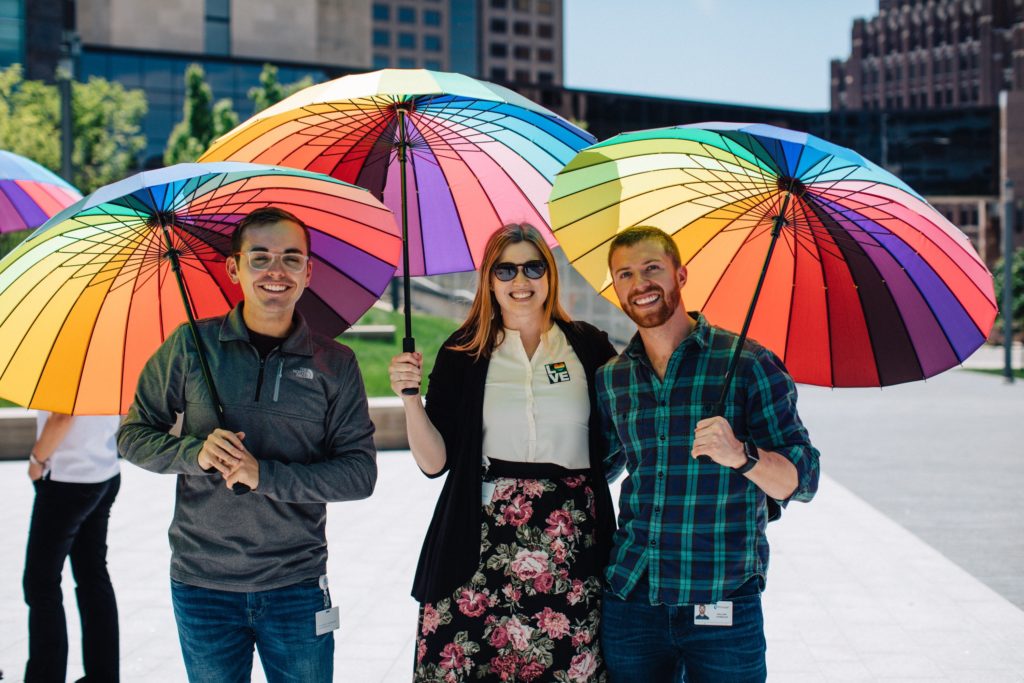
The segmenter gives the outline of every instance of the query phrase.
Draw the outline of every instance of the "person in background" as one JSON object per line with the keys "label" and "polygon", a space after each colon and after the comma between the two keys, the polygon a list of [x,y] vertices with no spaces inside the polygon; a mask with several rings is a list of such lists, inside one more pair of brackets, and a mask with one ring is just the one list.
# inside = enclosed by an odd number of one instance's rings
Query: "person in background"
{"label": "person in background", "polygon": [[715,410],[738,336],[708,323],[702,314],[685,310],[680,293],[688,275],[673,239],[657,228],[637,227],[620,232],[611,241],[608,258],[613,286],[623,309],[639,328],[624,352],[597,372],[597,398],[610,447],[606,465],[609,474],[628,471],[620,490],[619,522],[606,575],[601,639],[612,682],[677,682],[682,674],[688,683],[752,683],[766,679],[765,644],[760,595],[765,585],[768,560],[766,529],[772,504],[812,500],[819,481],[819,457],[796,411],[796,388],[778,357],[755,342],[747,339],[721,415]]}
{"label": "person in background", "polygon": [[84,681],[103,682],[119,681],[119,632],[117,602],[107,567],[107,532],[111,508],[120,487],[120,471],[114,439],[119,420],[118,416],[77,416],[40,412],[37,419],[37,439],[29,456],[28,475],[36,490],[30,525],[23,580],[24,596],[29,609],[29,655],[24,676],[27,683],[66,681],[68,638],[61,586],[64,563],[70,557],[81,623]]}
{"label": "person in background", "polygon": [[421,603],[414,674],[415,681],[536,680],[604,681],[606,677],[598,643],[602,570],[615,517],[601,464],[606,447],[600,431],[592,381],[597,368],[615,354],[606,334],[586,323],[570,320],[559,303],[558,275],[553,257],[538,230],[526,224],[509,224],[495,233],[484,248],[477,291],[468,318],[438,351],[423,405],[418,395],[403,395],[403,389],[421,387],[423,357],[419,352],[396,355],[389,368],[392,389],[403,398],[410,448],[418,466],[429,478],[448,474],[423,546],[412,594]]}

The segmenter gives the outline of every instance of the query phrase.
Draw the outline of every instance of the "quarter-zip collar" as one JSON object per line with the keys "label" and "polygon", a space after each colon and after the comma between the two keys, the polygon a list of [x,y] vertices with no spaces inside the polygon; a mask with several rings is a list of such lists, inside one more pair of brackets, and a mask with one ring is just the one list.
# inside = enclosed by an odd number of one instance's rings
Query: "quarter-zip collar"
{"label": "quarter-zip collar", "polygon": [[[293,324],[291,333],[282,342],[278,348],[281,352],[295,355],[313,357],[313,348],[310,329],[300,313],[296,310],[293,314]],[[245,325],[242,313],[244,302],[240,302],[224,319],[219,334],[219,341],[223,342],[232,341],[243,341],[250,344],[249,334]]]}

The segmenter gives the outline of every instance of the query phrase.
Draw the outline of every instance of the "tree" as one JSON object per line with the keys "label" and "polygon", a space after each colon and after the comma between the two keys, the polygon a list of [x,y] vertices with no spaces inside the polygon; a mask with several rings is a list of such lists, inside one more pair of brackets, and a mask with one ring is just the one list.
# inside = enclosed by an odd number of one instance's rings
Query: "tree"
{"label": "tree", "polygon": [[278,68],[270,64],[265,64],[259,77],[260,85],[250,88],[247,95],[254,105],[254,114],[266,109],[296,92],[312,85],[312,80],[308,75],[299,81],[283,86],[278,80]]}
{"label": "tree", "polygon": [[[1012,305],[1014,328],[1017,333],[1024,329],[1024,248],[1017,248],[1014,253],[1011,267],[1012,281]],[[996,264],[994,271],[994,279],[997,305],[1001,307],[1002,303],[1004,275],[1004,260],[1000,259]],[[1000,335],[1002,334],[1003,318],[1001,310],[996,322],[996,329]]]}
{"label": "tree", "polygon": [[[146,147],[146,138],[141,133],[141,121],[148,108],[143,90],[127,90],[119,83],[93,77],[86,83],[74,83],[72,94],[72,124],[74,177],[68,180],[85,194],[124,177],[137,166],[137,156]],[[0,148],[25,156],[60,175],[61,169],[61,127],[59,94],[56,87],[37,81],[24,81],[22,67],[16,64],[0,71]]]}
{"label": "tree", "polygon": [[169,137],[163,161],[168,165],[194,161],[206,151],[212,141],[238,125],[238,118],[229,99],[222,99],[213,104],[212,90],[205,81],[205,73],[199,64],[191,64],[185,70],[185,95],[182,120],[174,127]]}

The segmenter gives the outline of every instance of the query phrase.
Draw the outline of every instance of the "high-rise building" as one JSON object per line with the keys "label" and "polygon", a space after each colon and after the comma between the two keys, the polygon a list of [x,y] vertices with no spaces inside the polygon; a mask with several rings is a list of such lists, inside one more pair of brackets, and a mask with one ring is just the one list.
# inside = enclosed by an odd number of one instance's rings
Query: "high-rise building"
{"label": "high-rise building", "polygon": [[867,19],[856,19],[851,30],[851,52],[848,59],[832,61],[831,104],[833,110],[896,110],[998,105],[999,91],[1024,89],[1024,58],[1019,53],[1024,44],[1024,5],[1018,0],[880,0],[878,16]]}

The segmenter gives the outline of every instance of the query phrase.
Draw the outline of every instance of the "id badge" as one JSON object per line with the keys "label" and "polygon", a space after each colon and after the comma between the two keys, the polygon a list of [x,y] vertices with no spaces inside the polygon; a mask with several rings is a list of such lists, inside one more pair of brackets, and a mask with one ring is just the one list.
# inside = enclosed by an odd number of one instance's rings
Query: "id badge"
{"label": "id badge", "polygon": [[700,626],[731,626],[733,622],[733,603],[730,601],[720,601],[715,603],[694,605],[694,615],[693,624]]}
{"label": "id badge", "polygon": [[481,485],[481,504],[486,506],[491,503],[494,492],[496,488],[495,482],[483,481]]}
{"label": "id badge", "polygon": [[328,589],[328,579],[326,574],[319,577],[319,586],[323,593],[324,599],[324,609],[315,613],[315,632],[316,636],[321,636],[339,628],[340,622],[340,615],[338,606],[331,607]]}

